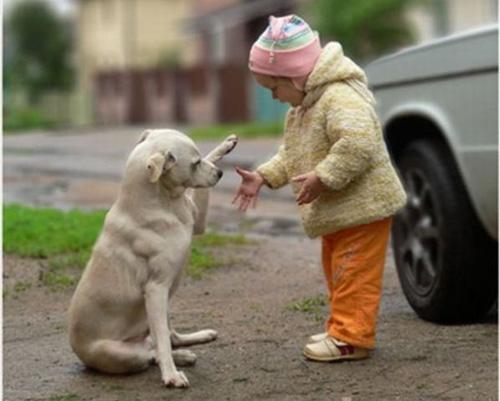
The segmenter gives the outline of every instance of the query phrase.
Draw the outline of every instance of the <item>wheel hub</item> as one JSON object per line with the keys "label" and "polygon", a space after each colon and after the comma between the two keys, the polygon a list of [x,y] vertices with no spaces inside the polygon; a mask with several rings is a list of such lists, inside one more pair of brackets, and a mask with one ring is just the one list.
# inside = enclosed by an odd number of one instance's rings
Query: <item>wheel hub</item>
{"label": "wheel hub", "polygon": [[401,226],[398,252],[403,263],[403,272],[413,291],[422,296],[426,295],[432,290],[439,271],[439,259],[440,243],[436,205],[430,186],[420,170],[411,170],[406,173],[404,179],[408,197],[408,202],[406,207],[397,219],[397,224]]}

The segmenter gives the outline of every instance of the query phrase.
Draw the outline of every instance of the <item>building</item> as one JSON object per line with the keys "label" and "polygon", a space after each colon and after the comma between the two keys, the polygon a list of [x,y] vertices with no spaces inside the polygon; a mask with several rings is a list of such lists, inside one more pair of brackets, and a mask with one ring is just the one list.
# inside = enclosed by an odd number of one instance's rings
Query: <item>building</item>
{"label": "building", "polygon": [[425,42],[435,38],[444,36],[475,28],[483,25],[498,22],[498,4],[497,0],[432,0],[423,5],[417,6],[409,12],[410,19],[414,24],[419,42]]}
{"label": "building", "polygon": [[[284,15],[299,11],[304,4],[314,5],[313,0],[78,0],[77,24],[78,40],[79,91],[90,106],[87,120],[110,124],[146,123],[151,124],[183,123],[196,124],[253,120],[281,120],[287,107],[273,101],[268,93],[253,82],[247,68],[247,57],[251,45],[267,24],[267,15]],[[496,21],[498,4],[492,0],[433,0],[409,11],[410,20],[414,23],[419,41],[426,41],[436,37]]]}

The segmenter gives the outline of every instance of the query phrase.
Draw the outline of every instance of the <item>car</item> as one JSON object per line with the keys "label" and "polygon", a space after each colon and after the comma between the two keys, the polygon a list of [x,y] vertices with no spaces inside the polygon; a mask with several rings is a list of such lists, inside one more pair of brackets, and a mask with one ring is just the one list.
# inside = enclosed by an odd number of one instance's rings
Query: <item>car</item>
{"label": "car", "polygon": [[408,196],[406,207],[395,217],[392,232],[392,246],[399,279],[406,298],[419,317],[437,323],[476,322],[495,306],[498,292],[498,23],[412,47],[374,61],[365,67],[368,79],[377,101],[377,107],[388,149],[397,168]]}

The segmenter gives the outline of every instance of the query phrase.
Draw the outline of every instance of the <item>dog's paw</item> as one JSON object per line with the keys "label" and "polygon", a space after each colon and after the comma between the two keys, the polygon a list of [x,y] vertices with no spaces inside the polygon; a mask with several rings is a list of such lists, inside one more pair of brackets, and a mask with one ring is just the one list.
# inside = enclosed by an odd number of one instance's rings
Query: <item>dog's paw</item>
{"label": "dog's paw", "polygon": [[195,353],[189,350],[183,349],[179,350],[174,350],[172,353],[173,358],[176,366],[191,366],[195,364],[197,359],[197,357]]}
{"label": "dog's paw", "polygon": [[203,331],[206,337],[207,341],[212,341],[216,339],[218,335],[217,331],[210,329],[203,330]]}
{"label": "dog's paw", "polygon": [[189,387],[189,382],[187,378],[183,372],[181,371],[174,371],[171,375],[166,375],[163,379],[164,384],[168,387],[181,388],[185,388]]}
{"label": "dog's paw", "polygon": [[232,134],[226,138],[222,144],[222,149],[223,155],[225,155],[231,152],[236,146],[238,142],[238,138],[236,135]]}

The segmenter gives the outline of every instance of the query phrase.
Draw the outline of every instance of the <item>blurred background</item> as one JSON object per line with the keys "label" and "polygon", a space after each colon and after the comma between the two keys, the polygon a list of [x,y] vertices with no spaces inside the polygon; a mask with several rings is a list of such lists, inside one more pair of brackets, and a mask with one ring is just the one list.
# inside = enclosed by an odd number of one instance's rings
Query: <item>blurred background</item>
{"label": "blurred background", "polygon": [[362,65],[382,55],[404,47],[497,21],[498,4],[495,0],[161,0],[4,0],[3,93],[4,132],[41,128],[139,125],[158,126],[173,125],[194,126],[241,122],[281,122],[287,106],[272,100],[269,93],[255,84],[246,68],[249,48],[266,26],[268,15],[300,14],[320,33],[324,45],[329,39],[341,42],[347,55]]}

